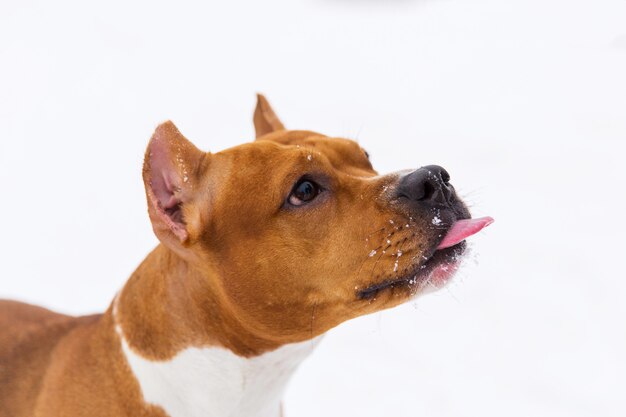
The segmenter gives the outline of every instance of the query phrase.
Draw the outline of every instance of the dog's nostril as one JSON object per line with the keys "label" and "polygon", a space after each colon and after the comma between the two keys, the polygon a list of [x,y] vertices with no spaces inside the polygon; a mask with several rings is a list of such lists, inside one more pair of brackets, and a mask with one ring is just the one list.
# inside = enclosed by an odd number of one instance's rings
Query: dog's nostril
{"label": "dog's nostril", "polygon": [[441,171],[441,178],[444,184],[448,185],[450,180],[451,179],[449,174],[446,170],[442,168]]}
{"label": "dog's nostril", "polygon": [[431,199],[436,190],[432,183],[429,181],[425,181],[423,185],[423,193],[421,197],[416,199],[419,201],[428,200],[430,200]]}

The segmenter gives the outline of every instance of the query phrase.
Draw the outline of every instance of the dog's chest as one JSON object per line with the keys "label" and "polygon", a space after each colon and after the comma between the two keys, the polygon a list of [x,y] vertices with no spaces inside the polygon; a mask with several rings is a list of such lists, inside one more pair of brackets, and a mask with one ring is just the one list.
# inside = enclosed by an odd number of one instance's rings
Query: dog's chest
{"label": "dog's chest", "polygon": [[280,413],[280,401],[287,382],[297,367],[315,347],[317,340],[287,345],[254,358],[243,358],[226,349],[214,347],[202,348],[187,348],[168,361],[153,361],[146,359],[134,352],[122,337],[122,347],[131,369],[139,383],[146,402],[163,408],[172,417],[278,417]]}

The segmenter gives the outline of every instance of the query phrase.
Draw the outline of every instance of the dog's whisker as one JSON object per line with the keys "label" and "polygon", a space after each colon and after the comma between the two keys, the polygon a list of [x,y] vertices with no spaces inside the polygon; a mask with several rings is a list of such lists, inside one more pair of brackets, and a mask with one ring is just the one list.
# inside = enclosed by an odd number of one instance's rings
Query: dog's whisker
{"label": "dog's whisker", "polygon": [[370,275],[370,278],[373,279],[375,270],[381,258],[385,253],[385,250],[383,250],[378,257],[372,268]]}
{"label": "dog's whisker", "polygon": [[367,261],[371,258],[376,255],[377,251],[381,249],[383,245],[381,245],[371,251],[365,259],[361,262],[359,267],[357,271],[352,277],[354,280],[355,276],[357,278],[359,277],[363,267]]}
{"label": "dog's whisker", "polygon": [[383,227],[379,229],[372,232],[367,235],[366,234],[366,238],[368,238],[377,233],[379,233],[385,230],[385,227]]}

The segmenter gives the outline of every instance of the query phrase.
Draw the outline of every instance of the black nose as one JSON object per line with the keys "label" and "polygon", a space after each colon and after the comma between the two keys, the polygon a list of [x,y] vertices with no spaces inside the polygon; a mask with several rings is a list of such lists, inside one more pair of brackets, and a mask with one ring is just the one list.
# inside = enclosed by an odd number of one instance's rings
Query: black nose
{"label": "black nose", "polygon": [[418,169],[411,173],[404,176],[400,181],[398,189],[398,196],[406,198],[412,201],[439,204],[451,204],[454,197],[454,189],[450,183],[450,176],[444,168],[436,165],[430,165]]}

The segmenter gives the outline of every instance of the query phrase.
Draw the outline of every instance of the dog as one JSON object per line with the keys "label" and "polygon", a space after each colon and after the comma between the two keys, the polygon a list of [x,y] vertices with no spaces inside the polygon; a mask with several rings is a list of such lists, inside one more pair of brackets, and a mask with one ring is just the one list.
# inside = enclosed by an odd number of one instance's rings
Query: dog
{"label": "dog", "polygon": [[141,263],[103,315],[72,317],[14,301],[0,301],[0,417],[98,417],[102,416],[189,417],[275,417],[281,415],[281,397],[290,376],[326,331],[350,319],[396,306],[447,282],[458,267],[465,250],[465,239],[494,221],[490,218],[473,219],[452,185],[445,169],[434,165],[380,176],[373,168],[366,151],[352,140],[329,137],[310,131],[286,130],[266,99],[259,94],[254,115],[256,140],[215,154],[201,152],[169,121],[158,126],[147,147],[143,170],[149,217],[160,243]]}

